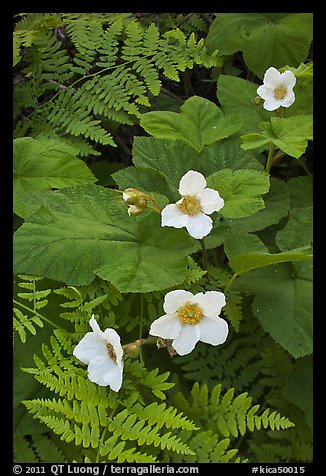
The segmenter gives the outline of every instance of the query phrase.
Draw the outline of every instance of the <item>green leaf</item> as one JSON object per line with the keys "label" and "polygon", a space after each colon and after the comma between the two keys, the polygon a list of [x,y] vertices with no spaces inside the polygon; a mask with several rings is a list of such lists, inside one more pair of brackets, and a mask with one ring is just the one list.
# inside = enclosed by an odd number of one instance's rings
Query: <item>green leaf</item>
{"label": "green leaf", "polygon": [[311,355],[300,359],[295,362],[293,371],[286,382],[281,395],[287,400],[294,404],[304,412],[307,423],[312,431],[313,425],[313,374],[312,376],[313,365]]}
{"label": "green leaf", "polygon": [[239,275],[258,268],[274,264],[291,261],[302,261],[312,258],[311,249],[310,247],[304,247],[290,250],[286,252],[270,254],[264,244],[254,235],[238,232],[240,233],[232,233],[225,241],[224,248],[229,260],[229,264],[235,273]]}
{"label": "green leaf", "polygon": [[312,13],[219,13],[211,26],[205,42],[209,53],[219,49],[219,55],[228,55],[237,51],[243,51],[245,61],[249,69],[262,78],[266,70],[272,65],[276,68],[280,68],[287,64],[296,67],[306,59],[312,39]]}
{"label": "green leaf", "polygon": [[220,195],[224,200],[225,204],[220,213],[225,217],[230,218],[239,218],[251,215],[264,207],[264,201],[260,195],[267,193],[269,189],[269,177],[263,172],[252,170],[239,170],[233,171],[229,169],[224,169],[209,176],[207,180],[207,186],[218,191]]}
{"label": "green leaf", "polygon": [[217,95],[222,107],[222,111],[226,114],[240,113],[243,120],[243,125],[239,131],[240,134],[252,133],[259,130],[259,124],[263,121],[269,120],[272,114],[271,112],[267,111],[261,106],[259,106],[254,103],[254,99],[257,95],[257,84],[232,76],[220,75],[217,85]]}
{"label": "green leaf", "polygon": [[[173,201],[178,200],[180,197],[178,190],[180,180],[184,174],[190,170],[194,170],[198,171],[207,177],[217,171],[225,168],[229,168],[235,170],[243,168],[256,169],[261,169],[261,165],[254,157],[253,153],[249,151],[245,151],[240,148],[240,139],[226,139],[206,147],[199,153],[182,141],[176,140],[174,141],[170,140],[135,136],[133,144],[133,162],[137,169],[148,168],[153,169],[160,173],[160,178],[156,173],[156,178],[158,181],[158,192],[163,194]],[[162,180],[161,173],[165,178],[165,180],[168,185],[168,190],[165,190],[165,186]],[[119,179],[125,175],[120,173],[114,176]],[[131,172],[133,175],[137,172]]]}
{"label": "green leaf", "polygon": [[110,282],[122,292],[147,292],[166,288],[182,283],[185,279],[187,268],[186,256],[196,251],[199,245],[182,229],[161,228],[159,214],[151,213],[139,220],[128,215],[125,204],[114,191],[93,185],[69,188],[53,192],[44,192],[38,199],[40,208],[19,228],[14,237],[14,271],[20,273],[28,272],[62,281],[67,284],[74,285],[89,284],[97,275]]}
{"label": "green leaf", "polygon": [[272,117],[270,122],[264,122],[259,125],[263,133],[257,134],[249,134],[241,136],[243,140],[242,148],[246,150],[259,147],[263,145],[272,143],[278,148],[287,154],[293,157],[298,158],[305,152],[308,140],[312,140],[313,136],[313,128],[312,115],[304,115],[300,116],[293,116],[288,118]]}
{"label": "green leaf", "polygon": [[14,139],[14,146],[14,211],[20,216],[25,217],[29,215],[32,211],[21,198],[19,194],[41,190],[93,183],[96,179],[82,160],[75,158],[79,150],[62,141],[55,139],[36,139],[28,137]]}
{"label": "green leaf", "polygon": [[270,178],[270,191],[264,195],[263,200],[264,198],[265,207],[248,217],[235,219],[224,220],[224,223],[231,227],[231,233],[235,231],[240,231],[255,232],[263,229],[271,225],[278,223],[282,217],[285,217],[288,213],[290,206],[289,189],[288,184],[280,180],[274,178]]}
{"label": "green leaf", "polygon": [[155,192],[165,196],[169,195],[169,188],[165,179],[164,175],[160,172],[156,170],[151,168],[133,167],[129,167],[113,174],[113,178],[119,186],[120,190],[124,190],[131,187],[146,192],[150,194]]}
{"label": "green leaf", "polygon": [[296,78],[296,83],[294,87],[295,99],[294,103],[287,109],[286,114],[287,117],[306,114],[313,114],[313,78],[312,63],[305,64],[301,63],[298,68],[294,68],[290,66],[285,66],[284,68],[280,68],[280,72],[283,72],[287,70],[292,71]]}
{"label": "green leaf", "polygon": [[280,264],[252,271],[239,277],[232,286],[246,292],[250,291],[255,295],[252,305],[253,314],[257,317],[263,328],[267,332],[285,349],[296,358],[310,354],[312,350],[312,264],[308,262],[303,262],[296,266],[300,271],[294,274],[292,264]]}
{"label": "green leaf", "polygon": [[308,207],[306,208],[294,208],[289,211],[289,221],[283,229],[277,232],[276,239],[277,246],[283,251],[285,251],[293,248],[311,244],[313,240],[313,229],[312,225],[313,215],[313,207]]}
{"label": "green leaf", "polygon": [[305,208],[313,205],[313,181],[312,177],[306,176],[300,176],[292,178],[288,181],[289,190],[290,194],[290,202],[292,208]]}
{"label": "green leaf", "polygon": [[140,125],[151,135],[158,138],[177,140],[182,140],[199,152],[207,145],[214,143],[232,135],[240,129],[242,125],[242,120],[239,114],[235,114],[224,116],[220,109],[212,102],[204,98],[196,96],[192,96],[180,107],[180,113],[176,113],[168,111],[154,111],[143,114],[140,121]]}

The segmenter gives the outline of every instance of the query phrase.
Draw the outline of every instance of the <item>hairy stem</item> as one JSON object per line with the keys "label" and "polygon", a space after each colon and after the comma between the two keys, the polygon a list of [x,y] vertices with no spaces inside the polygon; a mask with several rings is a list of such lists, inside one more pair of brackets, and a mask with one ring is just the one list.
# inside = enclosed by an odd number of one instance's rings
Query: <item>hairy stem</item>
{"label": "hairy stem", "polygon": [[207,272],[208,264],[207,257],[207,253],[204,241],[204,238],[203,238],[199,240],[202,248],[202,252],[203,264],[204,270],[206,270]]}
{"label": "hairy stem", "polygon": [[[142,341],[143,323],[144,302],[144,299],[143,294],[140,294],[140,309],[139,328],[139,340]],[[143,363],[142,347],[140,344],[139,350],[139,354],[140,362]]]}
{"label": "hairy stem", "polygon": [[268,174],[270,173],[270,169],[273,161],[273,155],[275,147],[276,146],[272,143],[270,143],[270,147],[267,161],[265,169],[266,173]]}

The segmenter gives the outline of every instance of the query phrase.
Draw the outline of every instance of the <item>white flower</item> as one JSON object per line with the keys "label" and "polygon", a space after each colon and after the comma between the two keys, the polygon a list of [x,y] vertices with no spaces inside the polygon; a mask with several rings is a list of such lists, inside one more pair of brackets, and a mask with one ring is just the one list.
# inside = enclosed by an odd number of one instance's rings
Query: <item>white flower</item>
{"label": "white flower", "polygon": [[274,67],[270,67],[265,73],[264,78],[264,84],[258,87],[257,92],[258,95],[265,100],[263,106],[266,110],[271,111],[278,109],[280,106],[285,107],[291,106],[295,100],[295,96],[293,90],[293,88],[296,83],[296,77],[291,71],[287,70],[281,73]]}
{"label": "white flower", "polygon": [[93,331],[86,334],[75,348],[73,354],[84,363],[88,365],[88,376],[91,381],[102,386],[110,386],[111,389],[118,392],[122,384],[123,362],[122,360],[123,352],[120,342],[120,337],[114,329],[108,328],[103,332],[100,328],[93,315],[90,320],[90,325]]}
{"label": "white flower", "polygon": [[166,314],[155,320],[151,325],[149,333],[154,336],[158,336],[164,339],[172,339],[172,346],[179,355],[185,355],[191,352],[194,348],[197,342],[201,341],[215,346],[221,344],[226,340],[228,333],[228,325],[226,321],[219,317],[222,308],[226,303],[224,294],[216,291],[209,291],[205,293],[198,293],[194,295],[190,292],[183,290],[175,290],[166,294],[163,307]]}
{"label": "white flower", "polygon": [[168,226],[178,228],[186,227],[189,234],[196,239],[200,239],[209,234],[212,228],[212,219],[206,215],[220,210],[224,205],[224,200],[220,197],[218,192],[212,189],[206,188],[206,181],[203,175],[197,171],[189,170],[181,179],[179,185],[179,192],[182,197],[176,204],[168,204],[162,211],[162,215],[161,226]]}

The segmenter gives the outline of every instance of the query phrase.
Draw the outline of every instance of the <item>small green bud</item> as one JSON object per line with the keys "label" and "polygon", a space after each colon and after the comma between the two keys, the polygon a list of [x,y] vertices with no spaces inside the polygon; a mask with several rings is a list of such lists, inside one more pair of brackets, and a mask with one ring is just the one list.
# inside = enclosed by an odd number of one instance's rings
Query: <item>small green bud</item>
{"label": "small green bud", "polygon": [[253,103],[256,105],[261,105],[264,101],[261,97],[257,95],[253,100]]}
{"label": "small green bud", "polygon": [[132,188],[127,188],[123,193],[123,200],[125,200],[128,204],[132,205],[136,205],[143,208],[146,206],[147,202],[147,196],[142,192],[136,189]]}
{"label": "small green bud", "polygon": [[129,357],[134,358],[138,357],[140,353],[140,348],[142,343],[142,339],[139,339],[134,342],[127,344],[124,347],[123,345],[124,354],[125,358]]}

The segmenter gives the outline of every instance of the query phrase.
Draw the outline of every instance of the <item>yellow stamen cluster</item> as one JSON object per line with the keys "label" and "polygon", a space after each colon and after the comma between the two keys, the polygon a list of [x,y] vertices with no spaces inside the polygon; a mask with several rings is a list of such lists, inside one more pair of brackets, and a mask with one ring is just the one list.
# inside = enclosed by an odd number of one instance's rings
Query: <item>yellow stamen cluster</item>
{"label": "yellow stamen cluster", "polygon": [[179,209],[184,213],[190,216],[193,216],[197,214],[202,211],[201,204],[199,200],[196,197],[187,195],[185,197],[184,195],[182,202],[178,204]]}
{"label": "yellow stamen cluster", "polygon": [[117,359],[117,357],[112,344],[111,343],[107,343],[106,346],[108,355],[111,359],[112,360],[116,363]]}
{"label": "yellow stamen cluster", "polygon": [[178,310],[178,316],[181,321],[186,324],[194,325],[201,321],[204,315],[202,311],[197,304],[186,304]]}
{"label": "yellow stamen cluster", "polygon": [[276,99],[280,100],[284,98],[287,92],[287,88],[281,85],[277,87],[276,87],[274,91],[274,95],[275,99]]}

